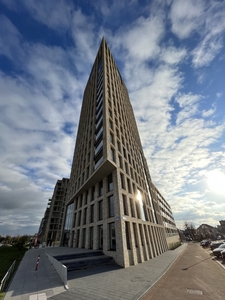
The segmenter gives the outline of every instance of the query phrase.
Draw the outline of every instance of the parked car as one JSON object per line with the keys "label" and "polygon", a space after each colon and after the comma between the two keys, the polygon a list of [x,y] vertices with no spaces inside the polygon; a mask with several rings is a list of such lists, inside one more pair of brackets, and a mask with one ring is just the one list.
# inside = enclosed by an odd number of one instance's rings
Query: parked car
{"label": "parked car", "polygon": [[225,243],[222,241],[217,242],[219,241],[214,241],[216,242],[211,242],[210,247],[212,251],[217,248],[221,245]]}
{"label": "parked car", "polygon": [[205,247],[210,245],[211,241],[207,239],[203,240],[200,242],[201,247],[202,246]]}
{"label": "parked car", "polygon": [[225,258],[225,249],[221,251],[221,255],[224,260]]}
{"label": "parked car", "polygon": [[225,251],[225,243],[221,244],[217,249],[216,247],[213,251],[213,254],[218,257],[222,256],[221,255],[221,253],[224,249]]}

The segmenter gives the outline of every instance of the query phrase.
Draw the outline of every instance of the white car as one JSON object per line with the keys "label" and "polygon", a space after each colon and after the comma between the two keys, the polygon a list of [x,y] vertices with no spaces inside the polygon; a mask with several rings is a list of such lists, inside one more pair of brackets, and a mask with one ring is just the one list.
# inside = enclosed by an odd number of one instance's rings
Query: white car
{"label": "white car", "polygon": [[225,251],[225,244],[224,243],[222,244],[217,248],[216,247],[213,251],[213,254],[218,257],[222,255],[221,253],[224,249]]}

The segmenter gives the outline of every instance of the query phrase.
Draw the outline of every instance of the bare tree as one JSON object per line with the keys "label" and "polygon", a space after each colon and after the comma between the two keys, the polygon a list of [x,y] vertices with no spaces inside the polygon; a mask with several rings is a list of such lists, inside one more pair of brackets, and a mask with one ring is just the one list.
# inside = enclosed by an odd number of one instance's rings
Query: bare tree
{"label": "bare tree", "polygon": [[184,221],[184,228],[185,234],[187,238],[192,238],[190,239],[195,240],[196,234],[195,226],[192,222],[186,221]]}

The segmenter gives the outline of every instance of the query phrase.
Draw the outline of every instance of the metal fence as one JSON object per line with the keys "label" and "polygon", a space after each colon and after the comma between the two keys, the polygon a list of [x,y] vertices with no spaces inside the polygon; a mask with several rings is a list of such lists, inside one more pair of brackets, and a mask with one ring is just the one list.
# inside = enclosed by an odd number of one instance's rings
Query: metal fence
{"label": "metal fence", "polygon": [[9,278],[14,269],[16,261],[17,260],[15,260],[10,267],[6,273],[3,279],[1,280],[0,285],[0,292],[3,291],[5,284]]}

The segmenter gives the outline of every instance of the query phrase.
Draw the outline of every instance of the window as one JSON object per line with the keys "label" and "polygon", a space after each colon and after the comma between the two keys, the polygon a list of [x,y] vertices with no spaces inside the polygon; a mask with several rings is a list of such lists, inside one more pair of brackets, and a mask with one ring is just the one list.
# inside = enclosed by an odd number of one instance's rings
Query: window
{"label": "window", "polygon": [[129,222],[125,222],[125,231],[126,237],[127,249],[131,249],[130,244],[130,226]]}
{"label": "window", "polygon": [[93,227],[90,227],[90,249],[93,249]]}
{"label": "window", "polygon": [[86,172],[86,179],[88,179],[89,175],[89,167],[87,167]]}
{"label": "window", "polygon": [[90,221],[91,223],[94,222],[94,204],[90,206]]}
{"label": "window", "polygon": [[121,156],[119,156],[119,164],[121,169],[123,169],[123,161]]}
{"label": "window", "polygon": [[113,148],[112,147],[110,151],[111,159],[111,160],[115,162],[115,152]]}
{"label": "window", "polygon": [[103,181],[100,181],[99,184],[99,196],[100,198],[103,194]]}
{"label": "window", "polygon": [[101,139],[99,139],[95,146],[95,150],[94,154],[96,155],[102,150],[103,146],[103,141],[101,136]]}
{"label": "window", "polygon": [[78,207],[82,207],[83,197],[83,193],[80,197],[80,206]]}
{"label": "window", "polygon": [[121,172],[120,176],[121,178],[121,185],[122,189],[126,190],[125,189],[125,185],[124,176]]}
{"label": "window", "polygon": [[121,151],[121,145],[119,141],[117,141],[117,145],[118,151],[122,152]]}
{"label": "window", "polygon": [[125,162],[125,166],[126,172],[129,176],[129,168],[127,162]]}
{"label": "window", "polygon": [[100,127],[98,131],[97,130],[95,140],[97,141],[100,136],[102,135],[103,131],[103,127]]}
{"label": "window", "polygon": [[84,210],[83,224],[86,224],[87,210],[87,206]]}
{"label": "window", "polygon": [[98,202],[98,208],[99,216],[99,220],[102,220],[103,218],[103,200],[102,200]]}
{"label": "window", "polygon": [[77,210],[78,206],[78,199],[76,197],[75,202],[75,210]]}
{"label": "window", "polygon": [[127,197],[124,195],[122,195],[123,201],[124,215],[129,215],[128,211],[127,202]]}
{"label": "window", "polygon": [[115,227],[115,223],[109,223],[109,234],[110,250],[116,250],[116,236]]}
{"label": "window", "polygon": [[138,217],[144,221],[146,221],[145,214],[143,206],[142,194],[141,194],[140,190],[137,189],[137,195],[136,197],[138,201],[139,205],[139,207],[137,209],[138,213]]}
{"label": "window", "polygon": [[81,209],[78,213],[78,226],[80,226],[81,218],[81,214],[82,212]]}
{"label": "window", "polygon": [[138,204],[136,201],[136,208],[137,214],[137,218],[141,219],[140,210],[139,202]]}
{"label": "window", "polygon": [[127,158],[126,154],[126,150],[127,149],[123,148],[123,152],[125,160]]}
{"label": "window", "polygon": [[83,228],[82,233],[82,248],[85,248],[86,232],[86,228]]}
{"label": "window", "polygon": [[130,182],[130,179],[127,178],[127,183],[128,191],[131,195],[132,194]]}
{"label": "window", "polygon": [[99,238],[99,249],[103,249],[103,225],[99,225],[101,226],[98,226]]}
{"label": "window", "polygon": [[113,145],[114,143],[114,136],[111,132],[110,134],[110,141]]}
{"label": "window", "polygon": [[138,237],[137,228],[135,223],[133,223],[134,238],[135,242],[135,247],[138,247]]}
{"label": "window", "polygon": [[130,204],[131,212],[131,216],[135,218],[136,217],[135,212],[134,204],[132,199],[130,197]]}
{"label": "window", "polygon": [[95,164],[94,169],[97,169],[99,165],[103,162],[103,152],[101,149],[101,151],[98,155],[95,160]]}
{"label": "window", "polygon": [[143,233],[142,226],[143,225],[139,224],[139,229],[141,240],[142,247],[144,244],[144,237]]}
{"label": "window", "polygon": [[95,186],[93,186],[92,189],[92,202],[94,200],[95,196]]}
{"label": "window", "polygon": [[73,227],[77,226],[76,225],[76,213],[74,214]]}
{"label": "window", "polygon": [[114,190],[113,189],[113,182],[112,175],[111,173],[108,177],[108,191]]}
{"label": "window", "polygon": [[114,198],[112,194],[109,198],[108,196],[108,205],[109,213],[109,217],[113,217],[114,215]]}
{"label": "window", "polygon": [[87,189],[85,197],[85,204],[87,204],[88,200],[88,195],[89,193]]}

